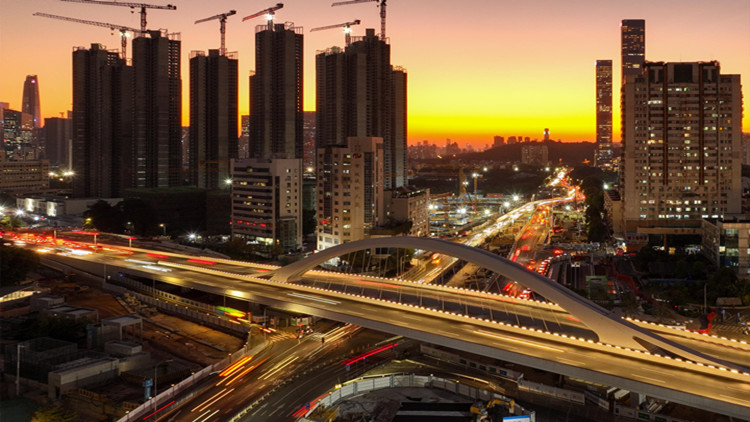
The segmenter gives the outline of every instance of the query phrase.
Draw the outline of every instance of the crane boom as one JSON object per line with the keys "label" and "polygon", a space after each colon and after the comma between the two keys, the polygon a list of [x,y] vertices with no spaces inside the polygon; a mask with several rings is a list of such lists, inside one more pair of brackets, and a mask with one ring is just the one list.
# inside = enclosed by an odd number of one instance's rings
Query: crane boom
{"label": "crane boom", "polygon": [[72,2],[76,2],[90,4],[94,4],[116,6],[123,6],[132,8],[140,8],[140,18],[141,27],[140,32],[145,34],[147,22],[146,16],[147,14],[146,9],[150,8],[153,9],[157,9],[176,10],[176,6],[170,4],[166,5],[155,5],[143,3],[120,2],[96,0],[62,0],[60,1]]}
{"label": "crane boom", "polygon": [[361,23],[360,19],[356,19],[355,21],[349,22],[334,25],[330,25],[322,27],[312,28],[310,32],[330,29],[343,27],[345,35],[345,40],[347,47],[351,42],[351,32],[350,25],[357,25]]}
{"label": "crane boom", "polygon": [[226,23],[227,17],[236,14],[236,10],[231,10],[228,12],[224,13],[213,16],[195,21],[195,25],[196,24],[216,19],[220,19],[220,28],[221,40],[220,55],[226,55],[225,41]]}
{"label": "crane boom", "polygon": [[101,22],[86,20],[51,14],[37,12],[32,15],[36,16],[49,18],[84,24],[109,28],[111,30],[119,30],[121,37],[121,47],[122,51],[121,53],[124,61],[126,57],[127,38],[130,36],[129,32],[139,32],[139,29],[110,23]]}
{"label": "crane boom", "polygon": [[250,19],[263,15],[267,15],[268,25],[268,30],[273,30],[273,18],[275,14],[275,11],[280,9],[284,7],[284,3],[277,3],[275,6],[268,8],[243,18],[243,22]]}
{"label": "crane boom", "polygon": [[335,2],[331,6],[337,6],[354,4],[370,2],[379,2],[378,7],[380,7],[381,27],[381,40],[384,41],[386,40],[386,0],[349,0],[345,1]]}

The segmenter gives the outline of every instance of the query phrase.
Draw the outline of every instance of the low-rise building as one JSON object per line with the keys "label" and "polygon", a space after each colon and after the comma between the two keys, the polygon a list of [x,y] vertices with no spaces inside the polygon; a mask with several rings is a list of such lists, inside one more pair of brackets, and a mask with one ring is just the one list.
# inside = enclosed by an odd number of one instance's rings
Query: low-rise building
{"label": "low-rise building", "polygon": [[250,159],[232,160],[231,227],[232,237],[239,238],[271,248],[275,246],[283,253],[298,251],[302,246],[302,159]]}
{"label": "low-rise building", "polygon": [[49,189],[49,160],[28,160],[10,161],[5,159],[5,153],[0,150],[0,192],[34,192]]}
{"label": "low-rise building", "polygon": [[750,220],[729,220],[703,219],[702,224],[702,235],[701,250],[713,263],[719,266],[732,268],[740,278],[746,278],[750,276]]}
{"label": "low-rise building", "polygon": [[412,236],[429,236],[429,202],[430,198],[429,189],[421,189],[405,186],[392,190],[385,191],[385,212],[387,221],[400,222],[410,222],[410,228],[407,235]]}

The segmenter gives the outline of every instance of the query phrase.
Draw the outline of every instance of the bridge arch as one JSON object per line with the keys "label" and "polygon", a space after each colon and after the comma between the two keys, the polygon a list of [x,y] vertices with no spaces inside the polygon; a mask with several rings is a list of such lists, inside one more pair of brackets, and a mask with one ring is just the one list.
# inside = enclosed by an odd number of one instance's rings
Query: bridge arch
{"label": "bridge arch", "polygon": [[595,332],[601,342],[642,350],[660,348],[667,352],[695,361],[716,363],[716,359],[664,338],[622,319],[612,312],[582,297],[565,287],[536,272],[530,271],[519,264],[510,260],[481,249],[439,239],[422,237],[396,236],[397,237],[374,238],[344,243],[318,252],[275,271],[271,278],[280,282],[289,282],[298,280],[304,273],[329,260],[350,253],[372,248],[413,248],[449,255],[476,264],[514,280],[540,294],[549,300],[556,303],[581,321]]}

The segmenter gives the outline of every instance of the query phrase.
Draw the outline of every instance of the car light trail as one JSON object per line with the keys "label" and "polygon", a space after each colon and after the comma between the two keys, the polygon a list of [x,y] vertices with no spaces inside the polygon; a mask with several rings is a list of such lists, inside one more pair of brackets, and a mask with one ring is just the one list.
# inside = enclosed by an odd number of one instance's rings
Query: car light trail
{"label": "car light trail", "polygon": [[192,409],[191,412],[193,412],[199,409],[201,412],[205,410],[212,404],[225,396],[235,390],[233,388],[229,390],[225,388],[223,389]]}
{"label": "car light trail", "polygon": [[249,356],[249,357],[242,358],[242,359],[233,365],[232,365],[221,372],[219,374],[220,377],[225,377],[230,375],[238,369],[245,363],[251,360],[253,356]]}
{"label": "car light trail", "polygon": [[150,257],[152,257],[162,259],[167,259],[170,257],[162,254],[150,253],[145,254]]}
{"label": "car light trail", "polygon": [[340,304],[341,302],[323,298],[315,297],[297,293],[288,293],[287,295],[300,298],[316,301],[324,303],[336,305],[336,304]]}
{"label": "car light trail", "polygon": [[[203,419],[199,422],[204,422],[206,421],[218,412],[219,411],[217,408],[217,410],[208,415],[205,419]],[[193,422],[195,422],[202,418],[206,413],[210,412],[210,410],[209,410],[204,413],[204,414],[193,420]]]}
{"label": "car light trail", "polygon": [[398,345],[398,343],[391,343],[373,350],[363,354],[342,362],[342,365],[349,365],[370,356],[374,355],[381,352],[392,348]]}
{"label": "car light trail", "polygon": [[[254,365],[246,369],[235,376],[235,377],[228,381],[226,385],[228,386],[230,385],[241,378],[248,373],[252,371],[261,365],[267,360],[269,359],[267,356],[266,358],[262,360]],[[227,380],[229,378],[226,378],[226,379],[218,383],[217,386],[222,382]]]}
{"label": "car light trail", "polygon": [[299,358],[299,356],[293,356],[295,357],[290,357],[281,362],[272,368],[264,374],[257,379],[264,380],[269,378],[272,376]]}
{"label": "car light trail", "polygon": [[175,403],[175,401],[174,400],[170,402],[162,407],[158,409],[152,413],[142,418],[142,420],[146,420],[152,416],[166,408]]}
{"label": "car light trail", "polygon": [[187,261],[189,262],[203,264],[210,265],[214,265],[217,263],[213,261],[212,261],[194,258],[189,258]]}
{"label": "car light trail", "polygon": [[489,332],[481,330],[474,330],[475,333],[486,336],[496,338],[507,341],[523,344],[530,346],[552,351],[562,353],[564,352],[564,350],[552,347],[547,346],[513,337],[504,336]]}

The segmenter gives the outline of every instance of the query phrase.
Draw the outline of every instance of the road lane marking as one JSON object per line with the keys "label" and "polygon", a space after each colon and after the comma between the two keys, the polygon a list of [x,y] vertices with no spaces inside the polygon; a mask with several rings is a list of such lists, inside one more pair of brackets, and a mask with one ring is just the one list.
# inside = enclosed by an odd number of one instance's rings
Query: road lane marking
{"label": "road lane marking", "polygon": [[528,341],[513,337],[501,335],[481,330],[475,330],[474,332],[482,335],[499,339],[512,342],[523,344],[530,346],[552,351],[561,353],[565,353],[563,349],[556,348]]}
{"label": "road lane marking", "polygon": [[586,364],[585,363],[573,360],[571,360],[563,358],[557,358],[558,361],[571,363],[577,365],[582,366],[586,366]]}
{"label": "road lane marking", "polygon": [[632,375],[635,377],[636,377],[649,380],[655,382],[662,383],[662,384],[666,382],[663,380],[653,378],[635,374]]}
{"label": "road lane marking", "polygon": [[323,303],[336,305],[341,303],[341,302],[324,298],[316,297],[298,293],[287,293],[288,296],[290,296],[321,302]]}

